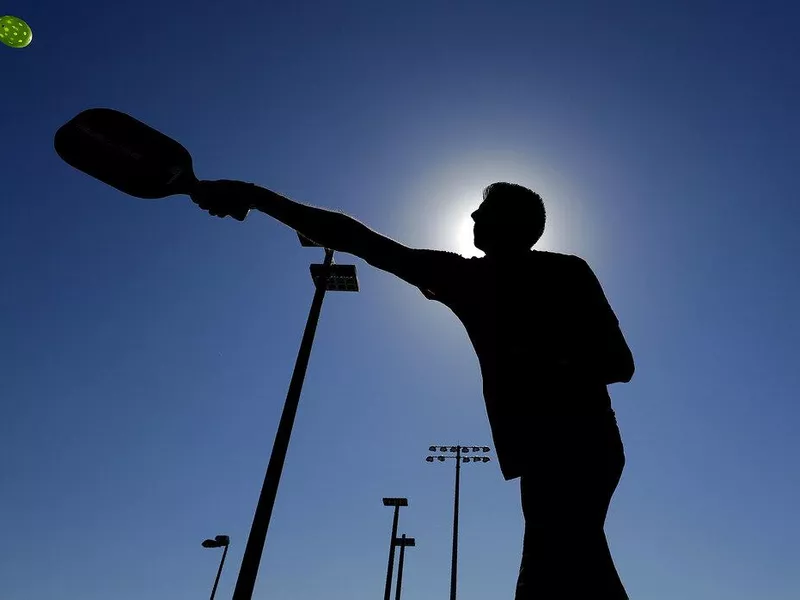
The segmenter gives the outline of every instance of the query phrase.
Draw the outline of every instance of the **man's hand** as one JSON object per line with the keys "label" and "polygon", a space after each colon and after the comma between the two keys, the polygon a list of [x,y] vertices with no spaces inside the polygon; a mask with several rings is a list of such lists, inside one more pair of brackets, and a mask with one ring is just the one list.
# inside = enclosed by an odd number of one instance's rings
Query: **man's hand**
{"label": "man's hand", "polygon": [[244,221],[252,207],[251,201],[254,185],[240,181],[224,180],[217,181],[201,181],[191,195],[192,200],[201,208],[207,211],[210,215],[222,218],[230,216],[239,221]]}

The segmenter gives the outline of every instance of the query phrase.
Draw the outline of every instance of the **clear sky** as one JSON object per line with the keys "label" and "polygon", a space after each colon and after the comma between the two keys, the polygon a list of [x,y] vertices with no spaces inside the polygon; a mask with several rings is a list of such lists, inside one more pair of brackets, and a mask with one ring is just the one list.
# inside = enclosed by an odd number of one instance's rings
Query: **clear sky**
{"label": "clear sky", "polygon": [[[611,388],[629,459],[606,525],[617,566],[633,600],[793,600],[800,597],[798,434],[800,211],[797,200],[800,81],[796,2],[407,1],[403,2],[153,2],[7,2],[0,10],[26,18],[34,30],[34,43],[23,51],[0,46],[0,204],[0,583],[3,600],[201,598],[210,592],[219,553],[199,547],[203,538],[227,532],[233,543],[217,597],[230,598],[313,291],[307,264],[321,261],[321,251],[300,247],[293,232],[257,213],[241,223],[211,218],[182,197],[150,202],[129,198],[64,165],[51,147],[55,129],[84,108],[104,105],[128,112],[187,145],[201,178],[238,178],[262,184],[301,201],[344,211],[410,245],[465,251],[464,220],[486,184],[503,179],[531,186],[545,195],[551,223],[540,248],[582,255],[601,279],[638,363],[634,381]],[[356,262],[363,292],[327,296],[254,598],[373,600],[383,592],[391,516],[382,496],[408,496],[399,529],[418,540],[407,555],[403,597],[419,600],[445,599],[449,585],[453,465],[424,462],[429,444],[491,444],[476,359],[456,317],[403,282],[344,254],[338,262]],[[495,463],[463,467],[459,599],[512,598],[523,533],[517,482],[504,482]]]}

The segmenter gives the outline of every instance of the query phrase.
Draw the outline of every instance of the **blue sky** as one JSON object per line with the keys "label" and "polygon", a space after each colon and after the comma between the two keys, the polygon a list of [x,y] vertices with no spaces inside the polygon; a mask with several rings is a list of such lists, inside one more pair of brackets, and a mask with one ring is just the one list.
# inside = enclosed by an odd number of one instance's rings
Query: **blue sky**
{"label": "blue sky", "polygon": [[[407,244],[464,251],[463,218],[478,204],[482,185],[505,179],[528,185],[545,195],[551,223],[541,247],[584,256],[603,283],[638,362],[634,381],[611,389],[629,460],[606,525],[617,565],[632,598],[656,600],[789,600],[800,596],[798,436],[799,228],[796,175],[800,171],[797,9],[791,2],[482,2],[326,3],[200,2],[32,3],[11,0],[0,11],[27,19],[35,39],[24,51],[1,47],[0,248],[0,483],[4,544],[0,551],[0,580],[8,600],[202,598],[210,589],[219,554],[199,547],[203,538],[227,532],[233,544],[217,597],[230,598],[312,293],[307,263],[321,261],[320,252],[299,247],[293,232],[257,213],[243,223],[210,218],[182,196],[154,202],[131,199],[65,166],[51,149],[54,130],[82,109],[104,105],[128,112],[185,143],[202,178],[241,178],[317,205],[343,210]],[[405,559],[404,597],[423,600],[446,597],[449,578],[453,469],[424,461],[429,443],[491,444],[475,357],[456,317],[400,281],[355,259],[363,292],[327,297],[254,598],[373,600],[383,589],[391,514],[380,497],[408,496],[399,529],[418,540]],[[460,599],[512,598],[523,533],[517,482],[504,483],[494,463],[465,466],[462,490]]]}

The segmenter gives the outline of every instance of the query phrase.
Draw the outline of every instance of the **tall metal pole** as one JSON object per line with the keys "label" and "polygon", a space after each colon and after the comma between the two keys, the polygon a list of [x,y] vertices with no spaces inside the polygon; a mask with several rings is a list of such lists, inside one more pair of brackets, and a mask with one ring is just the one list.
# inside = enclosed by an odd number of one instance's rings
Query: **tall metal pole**
{"label": "tall metal pole", "polygon": [[229,544],[224,545],[224,549],[219,566],[211,593],[210,600],[214,600],[216,592],[220,578],[223,568],[229,545]]}
{"label": "tall metal pole", "polygon": [[254,516],[232,600],[251,600],[256,580],[271,517],[295,418],[325,293],[328,276],[333,259],[333,250],[325,249],[322,276],[317,279],[315,291],[287,395],[264,480]]}
{"label": "tall metal pole", "polygon": [[450,600],[456,600],[457,576],[457,561],[458,539],[458,526],[459,504],[460,482],[461,454],[460,444],[457,448],[456,459],[455,493],[454,502],[453,540],[451,572]]}
{"label": "tall metal pole", "polygon": [[[437,460],[443,462],[449,458],[455,458],[456,464],[454,501],[453,524],[453,540],[451,570],[450,600],[456,600],[457,588],[457,566],[458,544],[459,507],[460,495],[460,478],[461,462],[480,462],[484,463],[490,460],[488,457],[466,457],[462,458],[462,452],[468,452],[470,448],[459,446],[450,446],[450,452],[455,452],[455,456],[445,456],[443,455],[426,457],[426,461],[432,463]],[[489,452],[490,448],[486,446],[473,446],[471,451],[476,452],[482,451]],[[447,452],[448,446],[438,446],[438,449],[442,452]],[[429,446],[430,452],[436,452],[437,446]]]}
{"label": "tall metal pole", "polygon": [[392,573],[394,562],[395,542],[397,533],[400,505],[395,505],[394,510],[393,522],[390,542],[389,555],[385,588],[384,600],[390,600],[391,592]]}

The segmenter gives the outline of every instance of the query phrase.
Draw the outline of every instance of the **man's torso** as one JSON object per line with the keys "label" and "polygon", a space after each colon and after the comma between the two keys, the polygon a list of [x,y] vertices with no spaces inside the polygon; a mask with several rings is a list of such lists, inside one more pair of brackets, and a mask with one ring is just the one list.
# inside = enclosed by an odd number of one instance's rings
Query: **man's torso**
{"label": "man's torso", "polygon": [[553,446],[547,441],[554,436],[564,436],[567,430],[577,431],[576,426],[601,419],[610,413],[610,399],[605,385],[565,376],[558,363],[570,360],[575,348],[579,347],[586,329],[581,308],[581,288],[574,265],[575,257],[554,253],[533,251],[528,255],[512,262],[502,262],[484,258],[465,259],[446,292],[436,298],[450,308],[464,325],[478,357],[482,372],[484,397],[495,445],[504,475],[508,478],[516,476],[518,458],[540,446]]}

